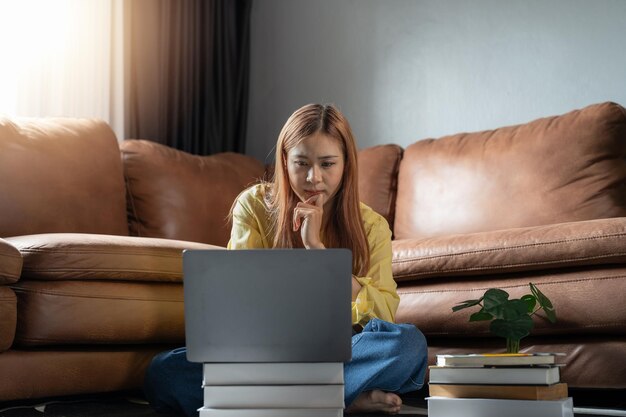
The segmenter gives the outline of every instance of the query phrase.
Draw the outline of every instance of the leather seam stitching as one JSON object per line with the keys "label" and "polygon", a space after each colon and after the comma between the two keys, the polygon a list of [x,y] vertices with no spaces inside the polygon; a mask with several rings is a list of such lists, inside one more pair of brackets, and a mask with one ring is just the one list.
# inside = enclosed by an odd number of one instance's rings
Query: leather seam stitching
{"label": "leather seam stitching", "polygon": [[[142,252],[132,252],[125,250],[121,247],[119,251],[109,251],[93,250],[79,249],[75,250],[59,249],[49,249],[27,248],[20,251],[29,254],[82,254],[96,254],[105,255],[128,256],[146,256],[166,258],[181,258],[183,249],[164,249],[161,251],[166,251],[177,250],[177,254]],[[160,249],[155,249],[153,250],[157,251]]]}
{"label": "leather seam stitching", "polygon": [[[594,282],[602,280],[616,280],[626,278],[626,275],[615,275],[613,276],[608,276],[589,279],[591,278],[583,278],[569,279],[547,282],[540,284],[543,286],[547,285],[566,284],[578,282]],[[421,291],[407,291],[397,290],[398,294],[416,294],[439,293],[457,293],[470,291],[481,291],[494,287],[492,286],[485,287],[466,289],[431,290]],[[501,285],[498,287],[504,289],[507,288],[512,288],[527,287],[527,284],[512,284],[508,285]]]}
{"label": "leather seam stitching", "polygon": [[415,257],[407,259],[401,259],[393,261],[396,263],[402,263],[411,262],[428,259],[444,258],[454,256],[463,256],[481,253],[497,252],[523,248],[536,247],[581,241],[605,239],[605,238],[622,237],[626,236],[625,232],[600,236],[579,238],[558,240],[547,242],[517,245],[503,248],[501,247],[476,250],[470,250],[468,251],[450,254],[437,255],[421,257]]}
{"label": "leather seam stitching", "polygon": [[64,268],[42,267],[28,267],[24,268],[24,272],[83,272],[87,273],[92,272],[110,272],[112,271],[121,273],[128,272],[138,272],[150,274],[160,274],[169,275],[182,276],[182,272],[157,270],[136,269],[124,268],[126,269],[116,268]]}
{"label": "leather seam stitching", "polygon": [[[573,330],[584,328],[602,328],[618,326],[623,326],[626,322],[608,322],[610,323],[596,324],[591,323],[589,324],[583,324],[578,326],[572,327],[561,327],[553,329],[554,328],[549,327],[538,329],[539,330],[552,330],[556,331]],[[492,335],[491,331],[480,330],[482,331],[467,331],[471,334],[477,333],[484,334],[488,334]],[[441,333],[435,333],[431,332],[428,334],[447,334],[443,332]],[[456,333],[462,333],[460,332],[453,332]]]}
{"label": "leather seam stitching", "polygon": [[121,296],[111,296],[95,295],[68,293],[59,292],[47,290],[35,290],[19,288],[14,288],[14,292],[25,293],[30,293],[34,295],[54,296],[61,297],[83,298],[88,299],[120,300],[129,301],[154,302],[156,301],[161,302],[173,302],[182,303],[184,300],[166,299],[145,299],[133,297]]}
{"label": "leather seam stitching", "polygon": [[417,276],[430,274],[439,272],[443,273],[448,272],[453,272],[470,271],[483,270],[488,271],[503,268],[510,268],[522,266],[541,265],[557,263],[561,264],[566,263],[571,263],[577,261],[610,258],[612,257],[626,255],[626,252],[618,252],[610,254],[575,258],[555,259],[551,260],[530,262],[525,263],[488,265],[475,267],[455,268],[431,269],[426,271],[416,272],[407,272],[394,274],[395,277]]}

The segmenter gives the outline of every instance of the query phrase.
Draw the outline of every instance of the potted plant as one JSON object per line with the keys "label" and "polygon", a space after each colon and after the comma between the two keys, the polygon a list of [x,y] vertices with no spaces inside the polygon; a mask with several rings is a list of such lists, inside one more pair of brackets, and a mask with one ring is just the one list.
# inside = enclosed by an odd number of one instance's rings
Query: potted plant
{"label": "potted plant", "polygon": [[509,295],[506,291],[499,289],[488,289],[481,298],[474,300],[465,300],[452,308],[453,312],[478,305],[482,308],[470,316],[469,322],[493,320],[490,325],[490,331],[495,335],[506,338],[507,353],[518,353],[521,339],[529,335],[534,325],[532,318],[539,310],[543,310],[548,320],[552,323],[556,322],[556,312],[551,302],[534,284],[529,283],[531,294],[527,294],[518,299],[509,299]]}

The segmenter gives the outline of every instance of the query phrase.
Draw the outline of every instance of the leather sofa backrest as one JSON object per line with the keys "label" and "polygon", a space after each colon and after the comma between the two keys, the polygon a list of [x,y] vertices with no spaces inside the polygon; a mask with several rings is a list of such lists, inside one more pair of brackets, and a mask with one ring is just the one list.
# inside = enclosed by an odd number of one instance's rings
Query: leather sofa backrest
{"label": "leather sofa backrest", "polygon": [[466,133],[419,141],[406,148],[400,167],[394,232],[397,239],[429,237],[605,218],[626,216],[626,109],[614,103],[604,103],[594,105],[559,116],[544,118],[525,124],[475,133]]}
{"label": "leather sofa backrest", "polygon": [[90,119],[50,118],[0,120],[0,237],[53,232],[62,232],[128,235],[125,194],[122,166],[119,155],[119,147],[114,133],[104,121]]}
{"label": "leather sofa backrest", "polygon": [[397,181],[400,162],[402,158],[403,150],[400,146],[393,144],[385,144],[366,148],[358,152],[359,197],[361,201],[369,206],[384,217],[388,222],[392,231],[394,222],[397,188]]}
{"label": "leather sofa backrest", "polygon": [[230,236],[229,211],[235,199],[247,186],[257,182],[264,175],[264,166],[260,161],[245,155],[233,153],[224,153],[207,156],[197,156],[156,143],[143,140],[125,140],[121,145],[123,163],[128,195],[128,213],[130,233],[135,236],[164,238],[205,243],[222,246],[226,246]]}

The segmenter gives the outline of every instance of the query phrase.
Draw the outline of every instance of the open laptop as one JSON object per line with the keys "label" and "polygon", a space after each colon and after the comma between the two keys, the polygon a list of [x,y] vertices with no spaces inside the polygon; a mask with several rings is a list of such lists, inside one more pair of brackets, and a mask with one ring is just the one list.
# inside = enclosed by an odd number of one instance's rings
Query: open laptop
{"label": "open laptop", "polygon": [[352,255],[348,249],[307,250],[303,249],[261,249],[257,250],[186,250],[183,254],[185,325],[188,361],[196,362],[345,362],[351,359],[351,283]]}

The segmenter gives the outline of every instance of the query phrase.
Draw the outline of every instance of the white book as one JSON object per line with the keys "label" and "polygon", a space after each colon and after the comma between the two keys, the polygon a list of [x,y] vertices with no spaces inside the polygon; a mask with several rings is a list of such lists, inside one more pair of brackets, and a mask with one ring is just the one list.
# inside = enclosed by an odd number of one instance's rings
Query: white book
{"label": "white book", "polygon": [[437,359],[437,366],[467,366],[471,367],[482,366],[505,366],[528,365],[550,365],[556,363],[556,356],[564,356],[564,353],[544,353],[537,352],[533,353],[523,353],[509,354],[505,353],[497,354],[440,354],[436,355]]}
{"label": "white book", "polygon": [[309,408],[261,409],[219,409],[203,407],[199,409],[199,417],[343,417],[343,409],[339,408],[316,408],[318,409]]}
{"label": "white book", "polygon": [[555,366],[535,367],[500,367],[496,368],[484,367],[445,367],[429,366],[430,373],[429,382],[433,384],[503,384],[550,385],[560,382],[560,376],[559,367]]}
{"label": "white book", "polygon": [[339,362],[329,363],[203,363],[203,386],[214,385],[278,385],[297,384],[301,385],[308,384],[344,384],[343,363]]}
{"label": "white book", "polygon": [[328,385],[288,385],[208,386],[204,386],[204,408],[235,408],[239,409],[256,408],[344,408],[344,384],[330,384]]}
{"label": "white book", "polygon": [[519,400],[497,399],[458,398],[436,397],[427,397],[428,405],[428,417],[452,417],[456,416],[471,417],[530,417],[574,417],[572,397],[559,400]]}

